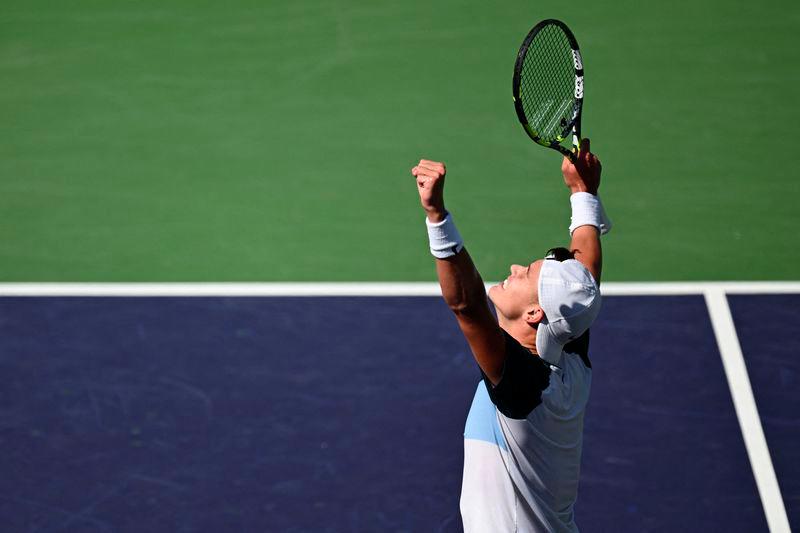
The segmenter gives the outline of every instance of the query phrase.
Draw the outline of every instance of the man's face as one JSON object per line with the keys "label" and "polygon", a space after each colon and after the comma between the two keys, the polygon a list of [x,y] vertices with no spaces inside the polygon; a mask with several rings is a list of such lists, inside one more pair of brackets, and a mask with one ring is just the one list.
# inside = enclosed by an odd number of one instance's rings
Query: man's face
{"label": "man's face", "polygon": [[495,306],[497,312],[507,319],[514,320],[534,311],[538,307],[538,278],[544,260],[538,260],[528,265],[511,265],[509,278],[490,288],[489,297]]}

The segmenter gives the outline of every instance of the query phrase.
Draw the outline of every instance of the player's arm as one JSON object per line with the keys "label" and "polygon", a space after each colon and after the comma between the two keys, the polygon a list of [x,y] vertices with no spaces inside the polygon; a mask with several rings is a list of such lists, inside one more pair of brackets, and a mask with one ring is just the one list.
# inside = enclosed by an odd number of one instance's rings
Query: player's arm
{"label": "player's arm", "polygon": [[442,163],[422,159],[411,171],[415,177],[422,207],[426,213],[426,221],[431,239],[431,250],[436,258],[436,268],[444,300],[453,312],[479,366],[493,384],[497,384],[502,376],[505,359],[505,340],[500,327],[489,309],[484,284],[479,273],[466,250],[444,205],[443,194],[446,169]]}
{"label": "player's arm", "polygon": [[[570,228],[572,235],[570,249],[575,253],[575,258],[587,268],[599,285],[602,271],[602,251],[600,241],[601,228],[606,222],[601,222],[599,202],[596,198],[598,193],[602,168],[600,161],[590,150],[590,139],[582,139],[579,154],[574,164],[566,156],[562,164],[562,172],[565,183],[573,196],[571,200],[573,205],[573,220]],[[577,192],[591,195],[595,198],[575,196]],[[604,227],[605,232],[609,229]],[[596,201],[597,206],[593,205]]]}

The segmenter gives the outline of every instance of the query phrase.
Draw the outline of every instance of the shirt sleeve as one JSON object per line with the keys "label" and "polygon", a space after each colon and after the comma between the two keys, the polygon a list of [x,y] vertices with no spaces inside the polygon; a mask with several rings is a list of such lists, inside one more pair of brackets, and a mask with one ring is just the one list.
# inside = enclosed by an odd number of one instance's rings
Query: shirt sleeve
{"label": "shirt sleeve", "polygon": [[524,348],[512,337],[504,331],[506,356],[502,377],[497,385],[493,385],[486,375],[482,373],[491,401],[503,415],[509,418],[518,419],[525,419],[542,401],[542,392],[548,387],[551,371],[548,365],[541,359]]}

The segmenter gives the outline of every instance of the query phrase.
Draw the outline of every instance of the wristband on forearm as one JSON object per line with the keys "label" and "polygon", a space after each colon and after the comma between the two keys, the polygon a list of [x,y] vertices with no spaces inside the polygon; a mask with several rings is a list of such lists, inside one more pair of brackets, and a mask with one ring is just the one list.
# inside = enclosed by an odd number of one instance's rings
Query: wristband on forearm
{"label": "wristband on forearm", "polygon": [[453,256],[460,252],[464,247],[462,239],[453,221],[452,216],[448,213],[444,219],[436,224],[425,218],[428,232],[430,248],[431,253],[435,258],[444,259]]}
{"label": "wristband on forearm", "polygon": [[599,197],[586,192],[579,192],[571,195],[570,200],[572,211],[571,223],[569,227],[570,235],[580,226],[589,225],[597,227],[601,235],[604,235],[610,231],[612,225],[605,212]]}
{"label": "wristband on forearm", "polygon": [[600,209],[600,216],[601,224],[600,229],[601,235],[608,233],[612,227],[612,223],[608,217],[605,211],[601,200],[600,199],[599,194],[597,197]]}

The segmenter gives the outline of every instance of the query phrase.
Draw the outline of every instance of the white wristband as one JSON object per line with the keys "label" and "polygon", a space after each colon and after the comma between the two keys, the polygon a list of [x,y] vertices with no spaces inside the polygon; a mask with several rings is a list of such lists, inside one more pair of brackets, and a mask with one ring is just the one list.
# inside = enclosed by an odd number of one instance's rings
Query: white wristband
{"label": "white wristband", "polygon": [[600,219],[601,223],[600,230],[601,235],[604,235],[611,231],[612,223],[608,217],[605,211],[601,199],[598,194],[597,198],[600,208]]}
{"label": "white wristband", "polygon": [[442,222],[434,223],[427,219],[425,219],[428,232],[431,253],[435,258],[444,259],[453,256],[460,252],[464,247],[462,239],[452,219],[452,216],[448,213]]}
{"label": "white wristband", "polygon": [[589,225],[597,227],[602,236],[609,232],[612,226],[611,222],[606,215],[599,197],[586,192],[579,192],[571,195],[570,200],[572,211],[571,223],[569,227],[570,235],[580,226]]}

